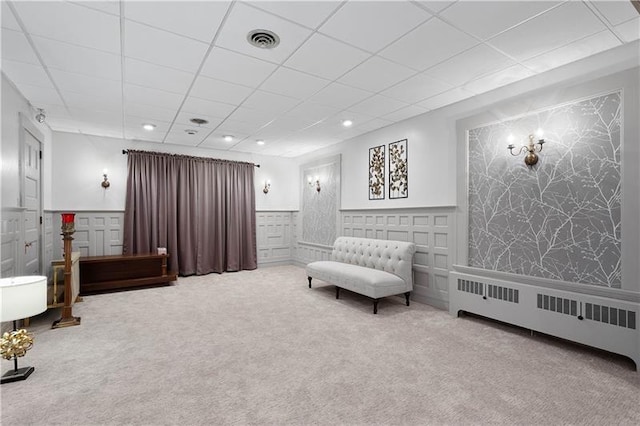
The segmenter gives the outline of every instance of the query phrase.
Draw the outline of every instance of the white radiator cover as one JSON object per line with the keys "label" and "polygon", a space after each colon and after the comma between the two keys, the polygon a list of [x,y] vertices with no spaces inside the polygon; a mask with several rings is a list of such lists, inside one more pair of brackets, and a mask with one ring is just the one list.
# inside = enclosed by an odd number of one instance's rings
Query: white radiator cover
{"label": "white radiator cover", "polygon": [[629,357],[635,362],[637,371],[640,364],[640,332],[638,328],[638,318],[639,304],[615,299],[559,290],[456,272],[451,272],[449,279],[449,314],[456,316],[462,311],[476,314],[615,353]]}

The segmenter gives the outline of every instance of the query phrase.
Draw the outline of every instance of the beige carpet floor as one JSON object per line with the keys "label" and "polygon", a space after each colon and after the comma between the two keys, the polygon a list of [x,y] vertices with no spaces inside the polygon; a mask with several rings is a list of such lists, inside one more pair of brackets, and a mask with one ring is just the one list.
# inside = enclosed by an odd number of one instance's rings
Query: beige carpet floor
{"label": "beige carpet floor", "polygon": [[[55,330],[48,328],[59,312],[49,312],[31,321],[36,343],[19,365],[35,365],[36,371],[25,381],[1,385],[1,425],[91,425],[358,424],[565,424],[586,425],[640,424],[640,377],[631,360],[470,316],[456,319],[443,311],[416,302],[407,308],[399,297],[381,300],[378,315],[371,314],[371,300],[344,290],[336,301],[334,287],[315,280],[313,289],[308,289],[304,269],[292,265],[241,272],[182,278],[175,285],[85,297],[73,310],[82,320],[82,326]],[[1,360],[3,373],[12,368],[12,362]]]}

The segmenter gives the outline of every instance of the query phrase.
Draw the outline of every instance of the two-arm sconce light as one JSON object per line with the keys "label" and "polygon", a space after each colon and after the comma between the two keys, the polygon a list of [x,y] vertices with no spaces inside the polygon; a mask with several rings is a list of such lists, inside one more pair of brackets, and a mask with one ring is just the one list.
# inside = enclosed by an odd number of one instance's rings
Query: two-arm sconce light
{"label": "two-arm sconce light", "polygon": [[266,180],[264,183],[263,193],[266,194],[269,192],[270,188],[271,185],[269,180]]}
{"label": "two-arm sconce light", "polygon": [[527,145],[522,145],[516,153],[512,152],[515,147],[514,142],[513,144],[514,139],[513,135],[509,135],[508,141],[509,143],[508,148],[512,156],[518,156],[524,152],[528,152],[525,156],[524,161],[527,166],[532,167],[537,163],[539,158],[536,152],[541,152],[543,148],[545,141],[542,137],[543,133],[542,129],[538,129],[536,135],[538,138],[538,143],[534,142],[534,135],[532,134],[529,135],[529,141]]}
{"label": "two-arm sconce light", "polygon": [[101,186],[105,189],[106,189],[110,186],[110,182],[108,181],[107,170],[108,169],[104,169],[103,172],[103,181],[101,182]]}
{"label": "two-arm sconce light", "polygon": [[320,193],[321,189],[319,178],[317,175],[315,178],[315,182],[309,175],[308,180],[308,184],[310,187],[314,187],[315,186],[316,191]]}

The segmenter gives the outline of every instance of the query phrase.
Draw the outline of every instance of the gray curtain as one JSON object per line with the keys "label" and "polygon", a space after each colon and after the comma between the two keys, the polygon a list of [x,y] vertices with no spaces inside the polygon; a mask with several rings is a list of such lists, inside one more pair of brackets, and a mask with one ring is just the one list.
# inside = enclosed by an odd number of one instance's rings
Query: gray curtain
{"label": "gray curtain", "polygon": [[167,247],[170,269],[184,276],[188,275],[251,269],[257,268],[254,175],[254,164],[248,163],[152,152],[128,150],[128,174],[124,220],[124,239],[123,254],[155,253],[158,247]]}

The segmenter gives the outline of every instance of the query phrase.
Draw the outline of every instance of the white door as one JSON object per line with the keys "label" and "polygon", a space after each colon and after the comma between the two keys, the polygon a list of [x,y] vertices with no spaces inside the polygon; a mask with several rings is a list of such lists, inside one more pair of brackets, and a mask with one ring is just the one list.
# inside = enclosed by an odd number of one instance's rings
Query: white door
{"label": "white door", "polygon": [[25,134],[23,149],[23,173],[24,179],[23,186],[24,208],[24,267],[23,271],[25,275],[41,275],[41,230],[42,226],[41,221],[41,173],[40,142],[29,132],[24,129],[24,136]]}

